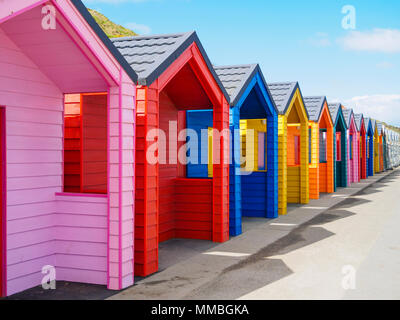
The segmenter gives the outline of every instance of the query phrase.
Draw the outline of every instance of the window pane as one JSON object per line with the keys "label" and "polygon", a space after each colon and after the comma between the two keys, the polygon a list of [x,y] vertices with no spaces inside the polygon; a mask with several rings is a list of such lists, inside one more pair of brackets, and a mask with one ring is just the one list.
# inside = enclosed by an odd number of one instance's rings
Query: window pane
{"label": "window pane", "polygon": [[77,94],[65,96],[65,114],[64,119],[65,123],[64,138],[64,192],[87,193],[107,193],[107,94],[101,94]]}
{"label": "window pane", "polygon": [[295,135],[297,136],[294,137],[295,141],[295,165],[300,165],[300,136]]}
{"label": "window pane", "polygon": [[320,163],[324,163],[327,162],[327,132],[323,130],[321,130],[319,136],[319,151]]}
{"label": "window pane", "polygon": [[311,165],[312,159],[312,131],[310,127],[309,132],[309,162]]}
{"label": "window pane", "polygon": [[258,132],[258,170],[265,170],[265,133],[263,132]]}
{"label": "window pane", "polygon": [[353,136],[351,133],[349,136],[349,141],[350,157],[351,161],[353,158]]}
{"label": "window pane", "polygon": [[82,186],[82,192],[101,193],[106,193],[107,187],[107,95],[103,94],[99,95],[89,95],[82,95]]}
{"label": "window pane", "polygon": [[337,132],[336,135],[336,159],[337,161],[341,161],[341,132]]}

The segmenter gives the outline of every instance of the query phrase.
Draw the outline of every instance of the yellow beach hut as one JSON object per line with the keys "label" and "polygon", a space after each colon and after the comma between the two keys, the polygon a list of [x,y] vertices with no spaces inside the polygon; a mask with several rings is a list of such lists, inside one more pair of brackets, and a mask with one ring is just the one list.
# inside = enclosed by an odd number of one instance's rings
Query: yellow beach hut
{"label": "yellow beach hut", "polygon": [[269,83],[268,86],[277,108],[279,112],[278,119],[278,212],[281,216],[287,213],[287,203],[298,203],[307,204],[309,201],[309,117],[306,109],[298,82],[283,82],[281,83]]}

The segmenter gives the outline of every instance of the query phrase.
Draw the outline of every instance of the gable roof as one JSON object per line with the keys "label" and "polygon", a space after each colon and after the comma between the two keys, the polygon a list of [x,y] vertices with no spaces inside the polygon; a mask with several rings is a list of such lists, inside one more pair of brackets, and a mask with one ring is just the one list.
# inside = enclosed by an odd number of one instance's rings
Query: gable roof
{"label": "gable roof", "polygon": [[134,83],[136,83],[138,79],[138,75],[135,71],[129,64],[123,56],[113,44],[112,42],[98,24],[89,12],[86,7],[81,0],[71,0],[71,2],[79,12],[103,43],[118,62],[124,70]]}
{"label": "gable roof", "polygon": [[383,124],[381,122],[377,121],[377,125],[378,135],[381,135],[383,132]]}
{"label": "gable roof", "polygon": [[304,103],[306,108],[309,115],[309,120],[316,122],[318,122],[320,119],[324,105],[326,101],[326,97],[324,96],[314,96],[312,97],[304,97]]}
{"label": "gable roof", "polygon": [[368,129],[370,126],[373,136],[375,132],[375,126],[373,124],[373,120],[371,118],[367,118],[366,117],[365,122],[367,125],[367,131],[370,129]]}
{"label": "gable roof", "polygon": [[129,63],[131,67],[138,75],[138,85],[150,86],[192,43],[196,43],[211,73],[228,101],[229,101],[229,96],[217,75],[195,31],[186,33],[145,36],[139,36],[116,38],[110,39],[113,43]]}
{"label": "gable roof", "polygon": [[[278,111],[282,115],[284,115],[289,107],[292,99],[297,89],[299,89],[302,99],[301,91],[298,82],[281,82],[277,83],[268,83],[268,88],[273,98]],[[306,107],[305,109],[308,119],[309,117]]]}
{"label": "gable roof", "polygon": [[351,117],[353,113],[353,109],[342,109],[344,118],[345,118],[346,124],[348,129],[349,127],[350,129],[351,123]]}
{"label": "gable roof", "polygon": [[[329,103],[328,106],[330,112],[334,125],[336,124],[340,110],[342,110],[342,106],[341,103]],[[345,120],[345,124],[347,127],[347,124]]]}
{"label": "gable roof", "polygon": [[[362,122],[363,118],[363,114],[354,114],[354,118],[357,129],[357,131],[361,131]],[[365,126],[364,127],[365,129]]]}
{"label": "gable roof", "polygon": [[375,134],[376,128],[376,120],[375,120],[371,118],[371,124],[373,129],[373,133]]}
{"label": "gable roof", "polygon": [[246,91],[247,87],[257,73],[259,74],[270,97],[271,97],[271,101],[277,113],[278,112],[271,94],[269,90],[260,67],[258,64],[250,64],[248,65],[222,66],[215,66],[214,69],[230,97],[230,105],[234,106],[238,103],[241,98],[242,94]]}
{"label": "gable roof", "polygon": [[370,119],[370,118],[364,118],[364,126],[367,133],[369,129]]}

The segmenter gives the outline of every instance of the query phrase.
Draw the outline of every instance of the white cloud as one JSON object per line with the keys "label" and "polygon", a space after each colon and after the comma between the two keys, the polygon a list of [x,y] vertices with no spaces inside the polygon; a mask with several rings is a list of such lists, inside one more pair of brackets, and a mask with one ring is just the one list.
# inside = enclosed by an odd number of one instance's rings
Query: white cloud
{"label": "white cloud", "polygon": [[377,95],[357,96],[343,102],[343,105],[350,108],[353,108],[356,113],[363,113],[365,117],[370,117],[375,119],[380,120],[392,125],[400,126],[400,94],[394,94],[390,95]]}
{"label": "white cloud", "polygon": [[125,27],[132,30],[140,35],[147,35],[151,33],[151,29],[149,26],[141,24],[138,24],[134,22],[130,22],[125,24]]}
{"label": "white cloud", "polygon": [[331,41],[329,40],[329,36],[327,33],[319,32],[312,37],[308,39],[308,42],[312,45],[316,47],[327,47],[331,46]]}
{"label": "white cloud", "polygon": [[352,31],[342,38],[338,39],[338,43],[347,50],[358,51],[385,52],[383,53],[400,53],[400,30],[396,29],[377,29],[379,28],[364,32],[356,31]]}

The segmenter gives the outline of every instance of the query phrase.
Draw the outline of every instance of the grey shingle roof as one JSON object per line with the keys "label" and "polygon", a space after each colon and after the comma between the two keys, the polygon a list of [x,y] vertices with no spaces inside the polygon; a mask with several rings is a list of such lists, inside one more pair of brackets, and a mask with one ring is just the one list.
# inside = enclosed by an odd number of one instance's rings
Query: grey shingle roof
{"label": "grey shingle roof", "polygon": [[186,33],[128,37],[116,38],[112,39],[113,43],[125,58],[132,68],[138,75],[138,84],[148,86],[152,84],[192,43],[196,43],[211,73],[229,102],[229,97],[226,91],[218,77],[195,31]]}
{"label": "grey shingle roof", "polygon": [[97,23],[89,12],[86,7],[81,0],[71,0],[71,1],[75,7],[97,35],[110,52],[129,76],[133,82],[137,83],[138,76],[136,72],[132,69],[128,63],[117,49],[112,42]]}
{"label": "grey shingle roof", "polygon": [[[301,94],[300,88],[298,82],[280,82],[278,83],[268,83],[268,88],[274,100],[276,106],[280,114],[284,115],[290,105],[292,98],[298,88]],[[309,119],[308,113],[306,108],[306,114]]]}
{"label": "grey shingle roof", "polygon": [[377,121],[377,125],[378,135],[381,135],[383,131],[383,125],[382,123]]}
{"label": "grey shingle roof", "polygon": [[304,97],[304,100],[305,106],[309,115],[309,120],[316,122],[318,122],[320,119],[326,98],[325,96],[315,96],[313,97]]}
{"label": "grey shingle roof", "polygon": [[336,124],[337,119],[339,111],[341,107],[341,104],[339,103],[329,103],[328,106],[330,112],[334,125]]}
{"label": "grey shingle roof", "polygon": [[360,131],[361,129],[363,117],[363,114],[354,114],[354,118],[357,129],[357,131]]}
{"label": "grey shingle roof", "polygon": [[260,67],[258,64],[250,64],[248,65],[224,66],[215,66],[214,68],[218,76],[225,88],[230,97],[230,102],[231,106],[235,106],[240,100],[242,95],[253,78],[256,73],[259,73],[260,76],[268,93],[277,112],[278,112],[275,105],[272,95],[269,91],[268,87]]}
{"label": "grey shingle roof", "polygon": [[347,128],[350,128],[351,121],[351,117],[353,113],[353,109],[344,109],[343,112],[344,117],[346,122]]}

